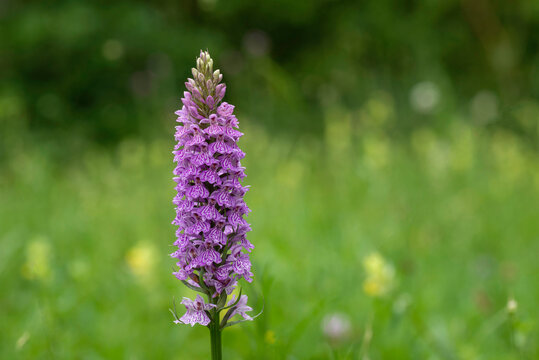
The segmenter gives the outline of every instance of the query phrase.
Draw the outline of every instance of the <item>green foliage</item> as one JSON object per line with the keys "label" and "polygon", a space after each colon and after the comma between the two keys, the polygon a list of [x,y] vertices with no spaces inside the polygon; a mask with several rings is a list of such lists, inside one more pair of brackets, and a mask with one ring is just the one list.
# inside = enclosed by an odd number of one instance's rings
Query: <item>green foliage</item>
{"label": "green foliage", "polygon": [[[533,150],[509,132],[490,133],[457,122],[446,135],[427,129],[415,131],[409,143],[396,144],[379,130],[351,127],[350,114],[342,111],[327,117],[323,143],[306,136],[295,142],[272,136],[260,127],[243,126],[248,182],[253,186],[246,199],[253,211],[251,215],[255,282],[246,289],[256,310],[265,305],[265,313],[254,322],[227,329],[223,337],[225,359],[531,359],[539,357],[537,300],[539,291],[534,278],[538,271],[539,164]],[[173,261],[167,255],[174,237],[170,222],[173,216],[170,150],[172,141],[128,141],[112,152],[97,150],[81,154],[79,164],[66,166],[56,163],[37,145],[15,154],[0,175],[0,281],[2,292],[0,299],[0,359],[92,359],[135,358],[207,359],[209,355],[209,330],[174,325],[168,307],[192,292],[171,276]],[[336,337],[325,335],[323,323],[333,312],[342,314],[351,322],[347,333]],[[370,291],[366,281],[392,281],[383,292]],[[510,298],[516,299],[517,308],[506,309]]]}
{"label": "green foliage", "polygon": [[[487,107],[493,108],[493,116],[483,119],[537,141],[539,77],[536,73],[539,24],[539,8],[534,2],[520,1],[511,4],[501,1],[478,2],[471,0],[418,1],[398,2],[386,0],[346,1],[286,1],[204,0],[137,2],[133,1],[95,2],[62,0],[53,2],[32,1],[3,3],[0,7],[0,102],[10,102],[11,115],[0,120],[0,126],[11,132],[32,131],[61,138],[77,134],[82,141],[113,144],[124,138],[139,135],[153,137],[167,130],[185,80],[200,48],[208,48],[222,69],[229,87],[229,100],[269,129],[286,133],[309,132],[320,135],[324,129],[322,110],[329,104],[339,104],[356,111],[373,91],[383,91],[391,94],[401,118],[394,129],[399,134],[405,134],[433,119],[432,113],[417,113],[410,104],[410,93],[416,84],[426,81],[433,83],[440,98],[432,112],[469,114],[470,100],[485,90],[492,95]],[[520,116],[522,108],[533,109],[532,116]]]}

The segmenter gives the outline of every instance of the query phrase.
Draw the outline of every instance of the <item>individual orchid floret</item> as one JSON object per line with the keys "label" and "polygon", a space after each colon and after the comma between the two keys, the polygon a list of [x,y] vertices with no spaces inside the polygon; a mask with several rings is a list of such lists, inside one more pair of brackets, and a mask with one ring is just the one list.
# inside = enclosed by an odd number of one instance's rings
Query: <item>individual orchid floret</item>
{"label": "individual orchid floret", "polygon": [[190,324],[189,325],[193,326],[198,323],[204,326],[208,325],[210,322],[210,318],[206,312],[217,306],[214,304],[206,304],[201,296],[197,295],[196,299],[194,301],[188,298],[184,297],[181,303],[186,306],[187,312],[178,320],[173,321],[176,323]]}
{"label": "individual orchid floret", "polygon": [[[254,319],[249,315],[245,313],[253,310],[251,307],[247,306],[247,302],[248,298],[247,295],[241,295],[239,300],[235,306],[234,305],[233,310],[231,313],[230,317],[232,317],[237,314],[243,317],[243,319],[250,321]],[[233,294],[232,298],[227,305],[231,305],[235,303],[237,298]]]}

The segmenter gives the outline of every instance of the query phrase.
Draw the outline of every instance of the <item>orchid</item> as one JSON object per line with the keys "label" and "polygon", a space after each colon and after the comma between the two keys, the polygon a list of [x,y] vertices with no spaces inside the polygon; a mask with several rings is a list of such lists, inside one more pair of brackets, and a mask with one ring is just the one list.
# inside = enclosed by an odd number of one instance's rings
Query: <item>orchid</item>
{"label": "orchid", "polygon": [[[253,309],[247,305],[248,296],[242,295],[227,302],[228,297],[235,289],[242,278],[251,283],[253,276],[249,254],[254,247],[245,236],[252,229],[245,219],[250,211],[243,198],[250,187],[241,184],[246,175],[241,162],[245,155],[238,145],[238,140],[244,135],[238,130],[239,122],[234,113],[234,106],[223,101],[226,90],[219,70],[213,71],[213,61],[207,51],[202,51],[192,71],[193,77],[185,83],[187,90],[181,100],[183,107],[176,112],[180,125],[176,126],[175,139],[177,143],[173,152],[176,166],[173,172],[177,194],[172,201],[176,208],[176,216],[172,223],[177,226],[175,246],[176,250],[170,254],[176,261],[174,276],[188,287],[207,296],[207,302],[198,294],[195,300],[184,298],[181,303],[186,307],[186,313],[178,319],[174,310],[175,324],[204,325],[210,329],[213,359],[221,359],[221,332],[223,328],[234,324],[239,321],[228,323],[228,319],[237,314],[243,316],[241,321],[254,320],[247,313]],[[219,313],[224,310],[228,310],[221,322]]]}

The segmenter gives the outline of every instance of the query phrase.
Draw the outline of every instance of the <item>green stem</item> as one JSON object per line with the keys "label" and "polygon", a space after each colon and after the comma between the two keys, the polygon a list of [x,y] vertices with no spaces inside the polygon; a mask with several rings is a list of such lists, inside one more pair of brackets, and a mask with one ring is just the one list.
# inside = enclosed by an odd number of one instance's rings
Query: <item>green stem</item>
{"label": "green stem", "polygon": [[221,332],[218,315],[215,310],[212,321],[209,325],[211,344],[211,360],[222,360]]}
{"label": "green stem", "polygon": [[[211,315],[211,321],[208,327],[210,331],[211,351],[211,360],[222,360],[222,349],[221,338],[220,317],[219,312],[215,308],[210,311]],[[210,292],[208,295],[208,302],[217,305],[219,301],[219,297],[213,297]]]}

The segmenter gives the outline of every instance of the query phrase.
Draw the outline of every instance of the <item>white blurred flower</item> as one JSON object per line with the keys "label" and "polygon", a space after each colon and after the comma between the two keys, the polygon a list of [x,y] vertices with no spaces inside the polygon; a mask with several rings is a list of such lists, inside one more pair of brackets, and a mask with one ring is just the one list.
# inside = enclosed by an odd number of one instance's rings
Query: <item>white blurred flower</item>
{"label": "white blurred flower", "polygon": [[510,298],[507,303],[506,308],[508,312],[508,313],[513,314],[515,313],[518,307],[518,304],[514,298]]}
{"label": "white blurred flower", "polygon": [[481,91],[472,98],[470,105],[470,111],[471,115],[475,122],[481,124],[485,124],[494,121],[498,116],[498,100],[497,96],[493,93],[489,91]]}
{"label": "white blurred flower", "polygon": [[428,81],[424,81],[426,82],[421,82],[413,86],[410,93],[410,103],[413,109],[418,112],[426,114],[431,113],[438,104],[440,99],[440,93],[439,89],[437,85]]}
{"label": "white blurred flower", "polygon": [[322,322],[322,329],[325,336],[331,340],[336,341],[344,339],[350,334],[351,328],[351,323],[348,316],[342,313],[333,313],[325,316]]}
{"label": "white blurred flower", "polygon": [[244,46],[248,53],[255,57],[261,57],[268,54],[270,47],[271,43],[269,38],[267,34],[263,31],[259,30],[252,30],[244,35],[243,42]]}

